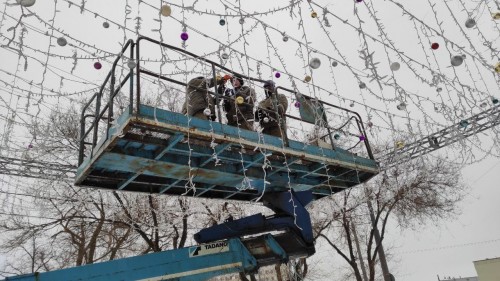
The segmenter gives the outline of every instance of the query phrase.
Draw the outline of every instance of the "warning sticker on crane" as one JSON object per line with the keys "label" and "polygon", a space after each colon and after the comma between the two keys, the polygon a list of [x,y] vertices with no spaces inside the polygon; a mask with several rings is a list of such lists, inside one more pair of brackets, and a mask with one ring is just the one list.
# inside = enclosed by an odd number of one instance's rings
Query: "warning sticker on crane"
{"label": "warning sticker on crane", "polygon": [[225,252],[229,251],[229,246],[227,241],[219,241],[221,242],[216,242],[207,244],[203,244],[198,246],[192,247],[189,250],[189,257],[195,257],[214,254]]}

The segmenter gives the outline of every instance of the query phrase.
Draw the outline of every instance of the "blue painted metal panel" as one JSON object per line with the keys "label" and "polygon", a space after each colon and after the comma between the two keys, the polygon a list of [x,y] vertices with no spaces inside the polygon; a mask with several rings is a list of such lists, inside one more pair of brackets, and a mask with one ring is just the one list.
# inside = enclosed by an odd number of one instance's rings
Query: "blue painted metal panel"
{"label": "blue painted metal panel", "polygon": [[[127,113],[121,116],[109,135],[115,137],[95,149],[98,153],[91,163],[87,157],[79,168],[76,184],[105,188],[147,192],[215,198],[230,198],[240,200],[254,200],[263,192],[284,191],[290,188],[296,191],[312,190],[317,198],[339,191],[365,181],[377,173],[377,163],[372,160],[352,154],[341,149],[331,150],[294,141],[289,141],[288,146],[284,147],[281,139],[251,131],[241,130],[234,127],[142,105],[139,116],[131,116]],[[191,175],[197,189],[186,194],[182,188],[190,184],[186,181]],[[271,163],[271,168],[263,169],[264,154],[268,156],[265,163]],[[217,164],[214,163],[214,155],[221,161]],[[357,171],[354,165],[358,165],[362,169]],[[214,149],[212,145],[214,140],[217,144]],[[145,129],[146,134],[139,133]],[[117,132],[124,128],[125,132]]]}
{"label": "blue painted metal panel", "polygon": [[87,280],[98,281],[121,280],[142,280],[148,278],[152,280],[204,280],[219,275],[237,272],[248,272],[257,269],[257,261],[245,247],[239,239],[229,239],[225,247],[225,241],[214,243],[208,246],[202,245],[133,257],[104,262],[48,272],[9,277],[4,280],[29,281],[66,281]]}

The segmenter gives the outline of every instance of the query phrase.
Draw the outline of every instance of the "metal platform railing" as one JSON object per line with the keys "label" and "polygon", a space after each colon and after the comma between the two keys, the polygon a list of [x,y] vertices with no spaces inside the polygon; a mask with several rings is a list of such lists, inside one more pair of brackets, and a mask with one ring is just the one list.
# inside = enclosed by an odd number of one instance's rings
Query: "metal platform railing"
{"label": "metal platform railing", "polygon": [[[92,154],[98,142],[99,135],[104,134],[99,129],[100,123],[105,121],[106,127],[104,138],[108,138],[108,132],[115,119],[114,105],[116,96],[128,82],[129,88],[129,103],[127,107],[128,113],[140,115],[141,95],[141,74],[186,87],[186,83],[173,79],[146,69],[141,68],[140,46],[142,41],[148,42],[193,58],[211,66],[213,79],[216,80],[217,70],[227,72],[255,82],[265,82],[265,80],[247,76],[236,72],[215,62],[180,48],[163,43],[147,37],[140,36],[136,41],[128,40],[116,58],[99,91],[93,95],[83,108],[81,116],[81,121],[79,157],[79,165],[83,162],[86,150],[90,150],[89,154]],[[359,143],[364,143],[369,158],[373,160],[373,155],[360,115],[353,111],[313,98],[293,90],[280,86],[274,91],[281,90],[288,92],[322,107],[324,111],[319,114],[315,111],[313,118],[296,117],[286,113],[285,117],[302,122],[321,126],[329,132],[322,138],[327,137],[333,150],[333,131],[341,129],[345,124],[338,128],[334,128],[328,125],[324,109],[328,107],[343,111],[350,115],[348,122],[354,120],[358,129]],[[129,69],[128,73],[117,85],[116,76],[117,63],[126,57],[127,50],[129,54],[128,59],[135,63],[135,67]],[[215,97],[218,123],[222,121],[221,100],[228,98],[215,91],[208,93]],[[109,92],[107,101],[105,91]],[[288,143],[285,136],[284,145]],[[134,91],[134,81],[135,83],[135,94]]]}

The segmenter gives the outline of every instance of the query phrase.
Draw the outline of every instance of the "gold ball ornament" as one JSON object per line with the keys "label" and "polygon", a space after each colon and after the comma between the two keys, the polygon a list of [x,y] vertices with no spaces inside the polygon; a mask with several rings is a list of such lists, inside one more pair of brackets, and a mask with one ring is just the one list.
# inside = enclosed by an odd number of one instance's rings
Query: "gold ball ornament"
{"label": "gold ball ornament", "polygon": [[244,98],[240,96],[236,98],[236,102],[239,106],[240,105],[244,103]]}
{"label": "gold ball ornament", "polygon": [[311,15],[312,18],[315,18],[319,15],[315,12],[312,12]]}
{"label": "gold ball ornament", "polygon": [[492,18],[495,20],[500,20],[500,12],[497,12],[492,14]]}
{"label": "gold ball ornament", "polygon": [[168,5],[163,5],[161,8],[161,15],[167,17],[171,15],[171,7]]}
{"label": "gold ball ornament", "polygon": [[310,77],[312,76],[307,75],[306,77],[305,75],[304,81],[306,82],[310,82],[312,78]]}
{"label": "gold ball ornament", "polygon": [[404,142],[400,141],[398,141],[394,144],[396,144],[397,149],[401,149],[404,148],[405,145]]}
{"label": "gold ball ornament", "polygon": [[495,68],[494,68],[497,73],[500,73],[500,62],[498,62],[495,66]]}

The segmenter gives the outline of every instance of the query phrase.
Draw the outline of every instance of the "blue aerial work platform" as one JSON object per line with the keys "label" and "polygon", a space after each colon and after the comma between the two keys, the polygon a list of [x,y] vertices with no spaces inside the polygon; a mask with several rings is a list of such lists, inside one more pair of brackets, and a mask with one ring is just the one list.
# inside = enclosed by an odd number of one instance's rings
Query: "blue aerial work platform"
{"label": "blue aerial work platform", "polygon": [[[75,185],[120,191],[131,191],[195,197],[262,202],[276,213],[267,217],[259,214],[233,220],[201,230],[193,236],[198,243],[209,243],[206,259],[197,259],[193,256],[205,245],[170,251],[65,270],[11,278],[13,280],[78,280],[117,280],[204,280],[210,277],[231,272],[253,272],[260,266],[312,255],[315,251],[311,221],[306,208],[311,202],[367,181],[379,172],[378,164],[373,157],[360,116],[355,112],[321,101],[282,87],[277,87],[277,91],[287,91],[295,95],[300,104],[300,118],[287,115],[290,119],[320,126],[328,132],[329,146],[318,146],[250,131],[227,125],[220,122],[203,120],[141,103],[141,74],[182,86],[187,84],[142,68],[139,48],[141,40],[153,43],[167,50],[181,53],[211,66],[213,77],[216,81],[216,68],[236,75],[232,70],[183,50],[146,37],[139,37],[136,42],[128,41],[115,61],[99,92],[94,95],[82,110],[79,161]],[[367,158],[333,146],[333,134],[326,117],[325,105],[348,113],[358,130],[354,135],[366,149]],[[128,59],[137,63],[121,81],[116,81],[115,67],[127,49],[131,51]],[[128,82],[130,91],[129,104],[118,111],[116,97]],[[250,238],[241,237],[272,231],[283,231],[277,236],[268,235]],[[220,103],[224,96],[210,92],[215,97],[219,121],[221,116]],[[208,249],[213,247],[225,250],[214,253]],[[263,80],[242,76],[257,83]],[[103,93],[109,87],[108,94]]]}
{"label": "blue aerial work platform", "polygon": [[[141,104],[140,88],[141,74],[153,76],[178,85],[185,84],[141,68],[138,60],[134,75],[134,68],[118,86],[115,80],[115,67],[121,55],[116,60],[99,93],[95,94],[82,112],[81,137],[79,164],[76,179],[76,185],[118,190],[250,201],[259,198],[263,192],[280,192],[290,190],[300,191],[311,190],[315,200],[327,196],[366,181],[378,173],[379,168],[373,157],[359,115],[346,109],[332,106],[352,113],[363,138],[361,142],[365,144],[369,157],[362,157],[337,147],[326,148],[291,140],[287,140],[238,128],[217,122],[204,120]],[[115,117],[114,97],[128,81],[130,86],[130,104],[121,115]],[[136,43],[129,41],[123,50],[130,48],[130,57],[139,57],[139,41],[144,40],[158,44],[165,48],[197,57],[186,51],[140,36]],[[103,100],[103,90],[110,79],[111,94],[108,100]],[[215,66],[230,73],[231,70],[203,58],[198,60],[211,64],[215,74]],[[98,126],[103,120],[108,123],[104,133],[99,134]],[[314,123],[314,119],[305,112],[301,121]],[[263,169],[264,161],[269,161],[270,168]],[[218,102],[222,97],[213,92]],[[96,112],[88,112],[91,104]],[[320,105],[328,104],[321,101],[315,101]],[[297,93],[278,86],[282,90]],[[303,108],[308,109],[303,101]],[[134,93],[134,76],[136,89]],[[262,80],[246,77],[256,81]]]}

